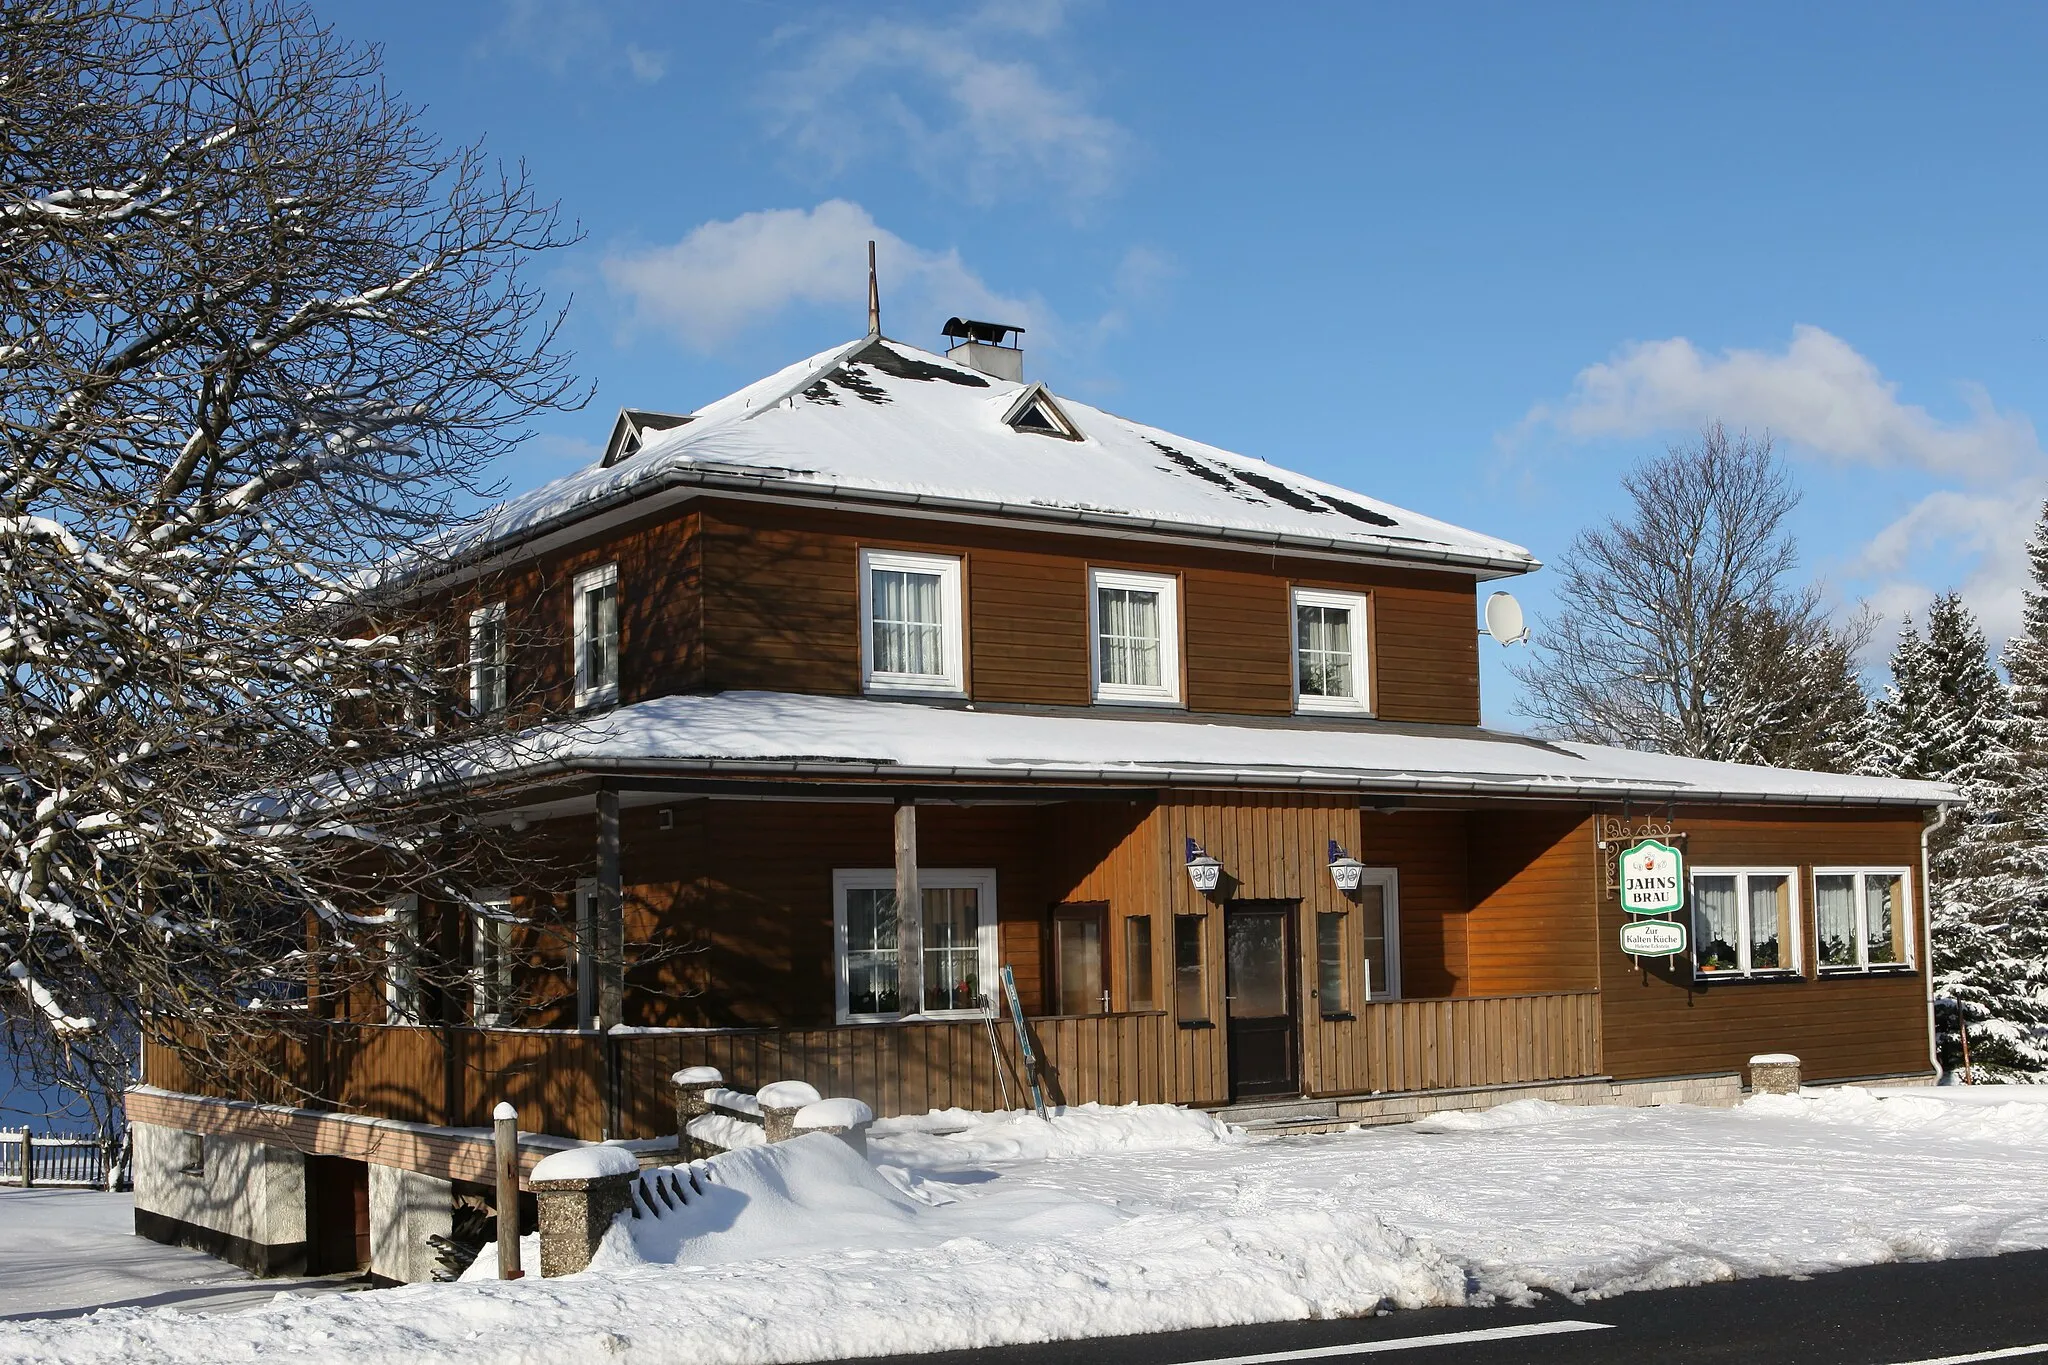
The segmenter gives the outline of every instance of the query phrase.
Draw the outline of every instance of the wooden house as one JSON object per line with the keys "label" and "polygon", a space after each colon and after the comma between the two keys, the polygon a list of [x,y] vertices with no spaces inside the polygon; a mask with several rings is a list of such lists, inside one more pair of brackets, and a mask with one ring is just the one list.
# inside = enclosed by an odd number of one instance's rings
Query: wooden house
{"label": "wooden house", "polygon": [[[295,1056],[320,1106],[262,1087],[230,1095],[160,1046],[132,1103],[139,1168],[189,1157],[194,1134],[301,1162],[300,1225],[206,1224],[169,1169],[137,1175],[144,1228],[273,1265],[346,1261],[345,1222],[404,1182],[479,1180],[485,1157],[459,1132],[511,1097],[535,1129],[578,1139],[672,1133],[667,1077],[678,1065],[711,1063],[740,1086],[796,1077],[890,1113],[1021,1103],[1017,1045],[996,984],[1008,970],[1056,1099],[1208,1105],[1271,1123],[1380,1118],[1535,1093],[1575,1099],[1734,1098],[1753,1052],[1795,1052],[1812,1080],[1931,1076],[1923,832],[1950,793],[1928,784],[1755,768],[1536,740],[1480,726],[1478,598],[1538,564],[1523,548],[1108,413],[1028,382],[1008,329],[963,323],[945,356],[868,334],[687,414],[623,412],[601,463],[503,505],[478,529],[390,575],[380,590],[454,682],[436,730],[459,755],[435,791],[515,833],[531,860],[488,915],[395,898],[383,986]],[[1625,953],[1617,856],[1649,837],[1683,854],[1685,953]],[[469,967],[460,988],[423,986],[427,956]]]}

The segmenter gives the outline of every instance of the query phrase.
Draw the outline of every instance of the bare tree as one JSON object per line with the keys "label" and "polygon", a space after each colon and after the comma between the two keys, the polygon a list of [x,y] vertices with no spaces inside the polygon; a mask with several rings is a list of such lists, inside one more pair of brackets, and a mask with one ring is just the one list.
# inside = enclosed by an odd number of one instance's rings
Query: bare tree
{"label": "bare tree", "polygon": [[[381,83],[379,53],[341,41],[300,5],[259,0],[54,0],[0,6],[0,574],[7,607],[0,654],[0,972],[11,1030],[100,1085],[120,1081],[142,1015],[201,1020],[215,1040],[239,1029],[248,1005],[347,988],[394,926],[365,911],[361,890],[370,871],[462,901],[464,872],[486,859],[470,821],[393,800],[341,820],[285,818],[241,799],[250,791],[292,791],[361,742],[335,727],[367,704],[430,717],[446,703],[442,680],[334,596],[364,564],[428,539],[484,488],[488,467],[537,412],[581,403],[550,313],[521,266],[568,239],[524,179],[471,147],[443,148]],[[384,750],[429,744],[418,728],[388,727]]]}
{"label": "bare tree", "polygon": [[1730,434],[1717,422],[1694,441],[1638,466],[1623,478],[1632,513],[1581,533],[1561,560],[1557,613],[1543,622],[1537,654],[1514,672],[1525,688],[1525,708],[1547,729],[1564,738],[1710,759],[1849,770],[1859,761],[1867,707],[1854,663],[1872,628],[1867,612],[1842,625],[1828,619],[1818,587],[1786,588],[1798,554],[1786,522],[1800,498],[1768,440]]}

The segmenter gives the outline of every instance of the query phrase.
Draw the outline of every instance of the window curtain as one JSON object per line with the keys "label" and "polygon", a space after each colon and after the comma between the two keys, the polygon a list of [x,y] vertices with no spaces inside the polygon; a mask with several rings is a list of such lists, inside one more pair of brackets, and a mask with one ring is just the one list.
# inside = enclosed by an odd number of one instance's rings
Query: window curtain
{"label": "window curtain", "polygon": [[1855,876],[1847,874],[1828,874],[1815,877],[1816,913],[1819,961],[1824,966],[1857,966],[1856,935]]}
{"label": "window curtain", "polygon": [[1772,970],[1790,966],[1790,907],[1789,884],[1784,876],[1751,876],[1748,880],[1750,966],[1752,970]]}
{"label": "window curtain", "polygon": [[1734,971],[1740,968],[1739,950],[1740,924],[1737,893],[1737,879],[1732,876],[1715,875],[1696,877],[1693,884],[1697,921],[1697,962],[1702,971]]}
{"label": "window curtain", "polygon": [[877,673],[943,677],[941,579],[937,574],[878,569],[871,572],[872,668]]}
{"label": "window curtain", "polygon": [[1160,615],[1160,595],[1153,591],[1107,587],[1098,589],[1099,681],[1103,684],[1140,687],[1162,686]]}
{"label": "window curtain", "polygon": [[928,1010],[960,1010],[976,1008],[981,1004],[978,890],[971,888],[924,888],[924,1008]]}
{"label": "window curtain", "polygon": [[1865,932],[1869,964],[1891,964],[1904,962],[1900,919],[1895,912],[1900,900],[1901,879],[1891,874],[1865,874],[1864,883]]}
{"label": "window curtain", "polygon": [[1346,698],[1355,697],[1350,611],[1343,608],[1305,604],[1297,607],[1298,658],[1299,690],[1302,695]]}
{"label": "window curtain", "polygon": [[617,686],[618,646],[619,629],[617,583],[606,583],[589,589],[586,595],[586,689],[594,693]]}

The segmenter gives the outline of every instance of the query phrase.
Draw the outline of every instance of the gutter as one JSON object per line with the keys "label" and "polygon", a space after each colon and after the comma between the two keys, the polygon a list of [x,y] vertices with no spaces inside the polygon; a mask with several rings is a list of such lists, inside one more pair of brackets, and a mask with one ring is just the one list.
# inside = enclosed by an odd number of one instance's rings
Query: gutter
{"label": "gutter", "polygon": [[[1353,558],[1468,569],[1504,576],[1527,574],[1543,567],[1534,557],[1512,558],[1424,545],[1380,544],[1283,532],[1270,532],[1030,503],[986,502],[963,498],[817,482],[798,482],[736,467],[717,468],[696,462],[686,467],[672,467],[616,487],[606,493],[493,539],[435,568],[456,576],[475,571],[475,565],[612,509],[677,487],[760,494],[791,500],[842,501],[1090,527],[1119,532],[1147,531],[1177,540],[1220,541],[1250,547],[1285,548],[1341,554]],[[405,586],[433,570],[422,569],[401,573],[364,591],[365,596]]]}

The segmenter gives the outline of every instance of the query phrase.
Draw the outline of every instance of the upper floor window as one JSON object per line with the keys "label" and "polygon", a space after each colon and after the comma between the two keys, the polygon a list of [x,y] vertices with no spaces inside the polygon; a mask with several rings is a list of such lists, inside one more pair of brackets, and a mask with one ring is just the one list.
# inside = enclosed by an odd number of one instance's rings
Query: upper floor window
{"label": "upper floor window", "polygon": [[956,693],[965,692],[962,640],[962,566],[958,557],[865,549],[860,553],[862,654],[864,681],[868,690]]}
{"label": "upper floor window", "polygon": [[1691,878],[1697,968],[1703,975],[1726,976],[1796,972],[1800,963],[1795,869],[1735,869],[1695,868]]}
{"label": "upper floor window", "polygon": [[1815,907],[1819,965],[1823,971],[1864,970],[1910,966],[1908,873],[1905,868],[1868,869],[1816,868],[1814,875]]}
{"label": "upper floor window", "polygon": [[1093,694],[1098,701],[1177,704],[1180,700],[1178,580],[1170,576],[1101,569],[1089,570]]}
{"label": "upper floor window", "polygon": [[1364,712],[1370,710],[1367,651],[1368,599],[1361,595],[1313,589],[1297,589],[1292,592],[1296,698],[1298,710]]}
{"label": "upper floor window", "polygon": [[578,708],[617,702],[619,682],[619,610],[617,566],[614,562],[578,575],[574,583],[575,704]]}
{"label": "upper floor window", "polygon": [[437,670],[437,635],[431,625],[407,630],[400,637],[400,650],[405,677],[402,701],[402,718],[405,729],[417,735],[432,736],[436,728]]}
{"label": "upper floor window", "polygon": [[469,616],[470,702],[473,713],[482,716],[503,712],[508,702],[506,612],[505,603],[499,602],[477,609]]}

